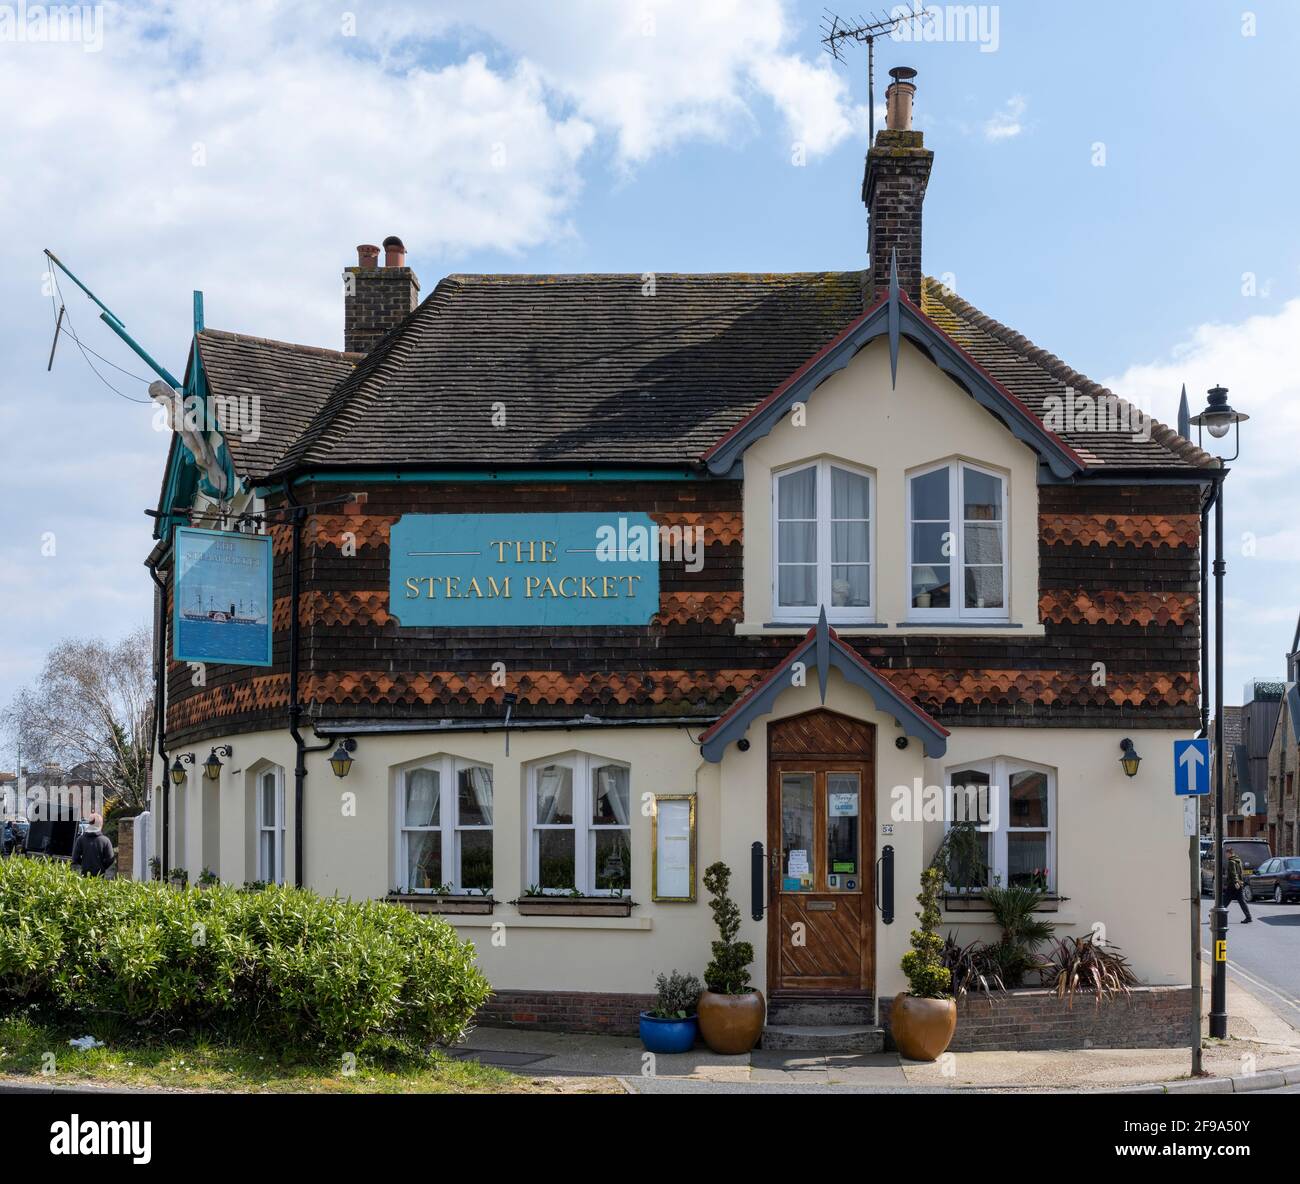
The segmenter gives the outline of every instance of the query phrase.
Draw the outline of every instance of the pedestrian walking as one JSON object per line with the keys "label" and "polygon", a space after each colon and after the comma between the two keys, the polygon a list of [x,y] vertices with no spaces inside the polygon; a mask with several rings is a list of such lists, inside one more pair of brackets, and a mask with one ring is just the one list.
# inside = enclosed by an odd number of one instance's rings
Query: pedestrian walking
{"label": "pedestrian walking", "polygon": [[1244,866],[1239,855],[1234,852],[1229,855],[1227,873],[1227,883],[1225,891],[1225,904],[1235,900],[1240,906],[1244,915],[1242,924],[1247,924],[1253,920],[1243,893],[1245,878]]}
{"label": "pedestrian walking", "polygon": [[103,876],[114,866],[116,855],[111,841],[102,832],[102,815],[90,814],[87,828],[75,841],[72,854],[72,866],[88,876]]}

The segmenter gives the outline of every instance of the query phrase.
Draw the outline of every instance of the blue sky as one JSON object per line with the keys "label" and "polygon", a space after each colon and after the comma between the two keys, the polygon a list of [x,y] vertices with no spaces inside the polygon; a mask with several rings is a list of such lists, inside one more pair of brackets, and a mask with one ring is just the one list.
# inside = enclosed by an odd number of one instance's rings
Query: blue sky
{"label": "blue sky", "polygon": [[[0,540],[0,701],[34,674],[47,647],[65,633],[118,636],[150,615],[148,506],[154,503],[167,441],[150,412],[107,391],[65,340],[52,375],[44,372],[52,324],[40,248],[55,249],[173,370],[185,363],[191,289],[205,290],[209,325],[332,347],[341,343],[340,273],[358,244],[401,234],[427,294],[445,272],[820,270],[863,266],[867,231],[859,190],[866,139],[865,54],[850,47],[847,66],[833,65],[818,45],[821,5],[767,0],[355,3],[355,17],[305,0],[200,7],[143,0],[103,6],[101,45],[0,42],[1,149],[7,232],[0,248],[0,437],[6,445],[0,485],[19,518]],[[1300,4],[1157,0],[1142,5],[1015,0],[996,6],[997,42],[879,43],[878,100],[890,65],[918,69],[917,122],[937,156],[925,211],[925,266],[981,308],[1171,423],[1181,382],[1196,400],[1217,381],[1253,416],[1229,491],[1229,699],[1251,674],[1278,676],[1300,604],[1294,443],[1300,424],[1300,238],[1297,233]],[[85,343],[137,375],[144,372],[65,283],[73,322]],[[143,384],[101,367],[126,394],[143,398]]]}

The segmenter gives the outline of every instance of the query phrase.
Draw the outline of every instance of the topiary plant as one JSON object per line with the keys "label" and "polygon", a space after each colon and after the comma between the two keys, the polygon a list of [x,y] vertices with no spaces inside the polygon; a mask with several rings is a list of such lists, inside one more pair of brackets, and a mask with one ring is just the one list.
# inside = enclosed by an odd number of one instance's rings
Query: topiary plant
{"label": "topiary plant", "polygon": [[731,871],[724,862],[718,861],[706,868],[703,880],[705,888],[711,895],[710,908],[721,939],[711,943],[712,959],[706,968],[704,976],[708,990],[716,994],[733,995],[749,993],[750,975],[747,968],[755,957],[752,943],[735,941],[741,925],[741,911],[728,894]]}
{"label": "topiary plant", "polygon": [[944,943],[938,932],[941,915],[939,902],[943,889],[944,874],[939,868],[931,866],[924,870],[921,877],[921,890],[916,899],[921,907],[917,915],[920,925],[911,931],[910,942],[912,949],[903,956],[900,966],[910,982],[910,995],[921,998],[943,999],[951,997],[951,972],[944,963],[942,954]]}

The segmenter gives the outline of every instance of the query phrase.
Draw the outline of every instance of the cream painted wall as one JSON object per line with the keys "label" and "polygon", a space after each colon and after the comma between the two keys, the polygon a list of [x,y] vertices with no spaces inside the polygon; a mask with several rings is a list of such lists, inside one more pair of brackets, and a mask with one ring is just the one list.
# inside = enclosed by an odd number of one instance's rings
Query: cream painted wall
{"label": "cream painted wall", "polygon": [[[772,470],[817,458],[837,458],[872,471],[875,478],[874,548],[875,624],[895,626],[906,621],[910,599],[907,574],[906,477],[909,472],[946,459],[960,458],[1000,471],[1008,477],[1009,541],[1009,612],[1016,636],[1043,634],[1038,615],[1037,456],[931,363],[920,350],[904,340],[900,350],[897,389],[891,389],[888,344],[882,339],[870,344],[844,369],[825,382],[807,400],[805,426],[796,426],[788,416],[767,436],[753,444],[744,455],[744,619],[737,632],[773,632],[762,627],[774,621],[772,589]],[[915,632],[950,633],[940,622],[908,627]],[[980,632],[998,633],[998,622],[980,622]],[[854,631],[849,626],[836,626],[847,635]]]}
{"label": "cream painted wall", "polygon": [[[766,841],[766,730],[769,722],[820,706],[816,686],[788,690],[772,715],[750,728],[748,753],[731,746],[720,765],[703,764],[685,729],[658,728],[513,732],[507,758],[501,733],[359,737],[353,770],[345,781],[333,777],[324,753],[308,756],[305,871],[309,888],[358,899],[383,897],[395,883],[392,797],[398,767],[444,753],[493,766],[495,786],[494,858],[496,910],[492,916],[447,918],[464,937],[475,942],[481,966],[497,988],[647,993],[656,972],[677,969],[702,974],[715,933],[700,880],[703,868],[720,857],[733,868],[733,895],[744,916],[742,936],[755,945],[754,982],[765,989],[766,925],[750,920],[749,858],[752,841]],[[1063,933],[1085,933],[1098,921],[1130,958],[1142,981],[1159,984],[1188,982],[1186,852],[1181,807],[1172,794],[1172,736],[1168,731],[1013,728],[955,728],[942,760],[926,759],[915,738],[900,752],[893,718],[875,711],[866,693],[831,671],[826,707],[877,725],[876,855],[884,841],[895,847],[895,921],[877,928],[877,994],[883,998],[906,987],[898,962],[907,949],[920,870],[940,839],[943,824],[892,819],[893,787],[945,783],[945,772],[964,762],[1005,755],[1056,769],[1058,888],[1068,899],[1052,917]],[[525,765],[576,749],[629,763],[632,773],[632,896],[639,904],[628,919],[521,917],[509,903],[526,887]],[[281,764],[286,774],[286,861],[293,868],[292,780],[293,746],[285,732],[230,737],[239,759],[229,762],[221,781],[220,876],[235,884],[254,877],[250,780],[266,760]],[[646,794],[697,793],[697,902],[657,905],[650,900],[650,820],[638,807]],[[983,914],[945,914],[944,925],[965,940],[996,937],[997,930]],[[1130,735],[1144,759],[1138,778],[1125,778],[1118,763],[1119,740]],[[201,825],[190,808],[187,829]]]}

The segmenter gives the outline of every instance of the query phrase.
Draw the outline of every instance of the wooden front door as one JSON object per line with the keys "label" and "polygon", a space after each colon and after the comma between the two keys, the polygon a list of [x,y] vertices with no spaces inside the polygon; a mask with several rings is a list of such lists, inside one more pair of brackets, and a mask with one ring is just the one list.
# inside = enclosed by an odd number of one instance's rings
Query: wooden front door
{"label": "wooden front door", "polygon": [[874,990],[874,748],[875,726],[820,709],[769,726],[768,840],[770,887],[768,918],[768,982],[770,991],[859,992]]}

